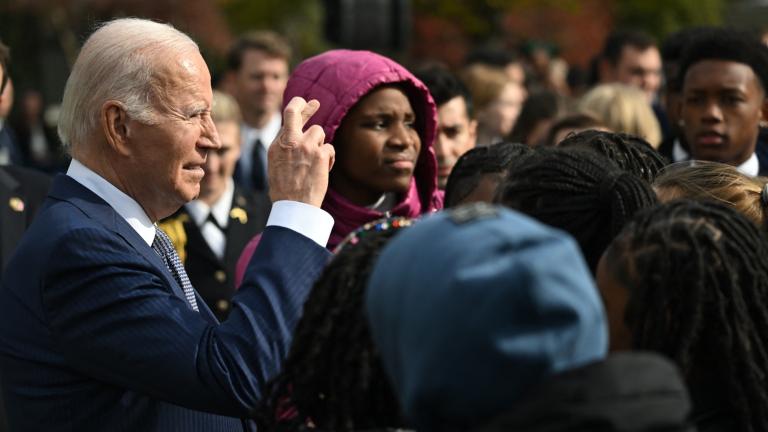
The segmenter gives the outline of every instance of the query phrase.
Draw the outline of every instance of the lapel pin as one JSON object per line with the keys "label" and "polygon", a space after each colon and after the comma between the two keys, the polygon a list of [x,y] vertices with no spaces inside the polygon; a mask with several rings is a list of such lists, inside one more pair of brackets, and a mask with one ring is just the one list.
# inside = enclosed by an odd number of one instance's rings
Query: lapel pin
{"label": "lapel pin", "polygon": [[236,219],[242,224],[246,224],[248,220],[248,218],[247,214],[244,209],[237,207],[231,209],[230,213],[230,217]]}
{"label": "lapel pin", "polygon": [[23,212],[25,207],[24,201],[21,198],[17,197],[12,197],[9,201],[9,205],[12,210],[16,212]]}

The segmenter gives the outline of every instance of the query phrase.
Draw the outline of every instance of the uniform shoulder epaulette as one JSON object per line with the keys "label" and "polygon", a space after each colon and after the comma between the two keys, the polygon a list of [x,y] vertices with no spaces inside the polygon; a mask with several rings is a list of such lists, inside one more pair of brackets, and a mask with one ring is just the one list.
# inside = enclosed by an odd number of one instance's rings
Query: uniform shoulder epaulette
{"label": "uniform shoulder epaulette", "polygon": [[170,217],[158,223],[158,226],[168,235],[183,264],[186,259],[186,247],[188,239],[187,234],[184,227],[184,223],[189,221],[189,215],[183,213]]}

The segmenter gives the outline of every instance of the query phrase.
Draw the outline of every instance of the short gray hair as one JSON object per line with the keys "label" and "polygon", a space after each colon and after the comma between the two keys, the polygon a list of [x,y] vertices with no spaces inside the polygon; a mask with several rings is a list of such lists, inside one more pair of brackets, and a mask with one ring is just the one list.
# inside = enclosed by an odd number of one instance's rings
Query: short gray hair
{"label": "short gray hair", "polygon": [[157,61],[163,53],[193,49],[199,52],[197,44],[186,35],[169,25],[136,18],[125,18],[111,21],[102,25],[88,38],[80,52],[65,86],[58,128],[59,137],[67,149],[87,140],[97,129],[102,105],[110,99],[121,103],[130,117],[146,124],[156,124],[155,108],[153,102],[159,95],[155,86],[155,73],[157,69]]}

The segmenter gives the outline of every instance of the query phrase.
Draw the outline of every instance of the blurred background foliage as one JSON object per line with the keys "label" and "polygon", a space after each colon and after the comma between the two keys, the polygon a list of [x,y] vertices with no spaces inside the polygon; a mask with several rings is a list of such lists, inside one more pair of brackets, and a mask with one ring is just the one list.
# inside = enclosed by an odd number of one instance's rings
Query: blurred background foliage
{"label": "blurred background foliage", "polygon": [[322,1],[314,0],[216,0],[229,26],[231,32],[235,35],[254,29],[270,29],[275,30],[289,38],[300,57],[318,53],[330,47],[323,37],[324,10]]}
{"label": "blurred background foliage", "polygon": [[768,8],[762,0],[385,0],[0,0],[0,38],[11,47],[14,56],[12,74],[18,88],[37,88],[43,91],[46,102],[59,101],[69,69],[82,43],[98,22],[116,17],[137,16],[169,22],[192,36],[199,44],[214,73],[222,71],[227,48],[239,34],[252,29],[273,29],[285,35],[295,46],[297,60],[335,46],[326,39],[325,22],[329,4],[383,4],[400,1],[408,5],[407,43],[385,53],[405,61],[435,59],[457,67],[471,47],[491,43],[504,48],[515,49],[527,42],[545,43],[558,48],[565,59],[573,64],[584,66],[599,49],[605,36],[613,27],[626,26],[647,30],[661,39],[668,34],[686,26],[724,23],[760,27],[768,23],[768,13],[754,13]]}
{"label": "blurred background foliage", "polygon": [[[713,25],[722,24],[728,4],[737,2],[727,0],[607,0],[600,3],[615,15],[615,25],[644,29],[660,39],[665,36],[686,26],[695,25]],[[575,13],[588,2],[581,0],[494,0],[472,1],[438,0],[414,0],[413,5],[415,14],[430,14],[457,22],[465,31],[477,41],[493,37],[499,30],[500,17],[526,10],[545,9],[558,9],[566,13]]]}

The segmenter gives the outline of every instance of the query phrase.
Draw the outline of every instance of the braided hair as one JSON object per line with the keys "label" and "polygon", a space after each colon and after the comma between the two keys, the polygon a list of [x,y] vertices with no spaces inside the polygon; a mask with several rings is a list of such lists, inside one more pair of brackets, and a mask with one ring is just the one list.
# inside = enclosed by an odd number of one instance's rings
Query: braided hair
{"label": "braided hair", "polygon": [[625,311],[625,322],[632,335],[634,348],[652,350],[662,353],[674,360],[685,376],[695,402],[697,398],[720,397],[720,404],[737,415],[741,431],[754,432],[768,430],[768,260],[768,241],[755,225],[733,208],[714,202],[676,200],[643,212],[619,234],[606,253],[605,266],[618,282],[630,291]]}
{"label": "braided hair", "polygon": [[450,174],[446,184],[444,204],[445,208],[454,207],[463,204],[465,199],[477,188],[483,176],[492,175],[498,175],[498,183],[502,181],[509,167],[518,159],[522,158],[531,151],[527,145],[519,143],[502,142],[488,146],[475,147],[462,155],[457,161]]}
{"label": "braided hair", "polygon": [[630,172],[651,183],[655,178],[669,162],[646,141],[635,135],[594,130],[588,130],[567,136],[559,145],[563,148],[574,147],[583,148],[595,151],[611,160],[623,170]]}
{"label": "braided hair", "polygon": [[512,166],[506,179],[499,187],[496,202],[529,215],[549,225],[565,230],[576,239],[591,270],[595,274],[598,262],[605,249],[614,237],[637,211],[656,204],[656,196],[648,183],[632,174],[618,168],[607,159],[595,153],[576,149],[542,148],[532,153],[519,163]]}
{"label": "braided hair", "polygon": [[296,431],[314,428],[332,431],[349,431],[361,429],[404,426],[396,396],[389,383],[371,338],[364,312],[364,295],[367,279],[382,248],[399,230],[389,228],[410,225],[410,220],[402,218],[377,220],[348,236],[315,284],[304,306],[304,313],[297,326],[289,353],[283,364],[281,373],[268,384],[265,400],[257,414],[257,421],[260,431]]}

